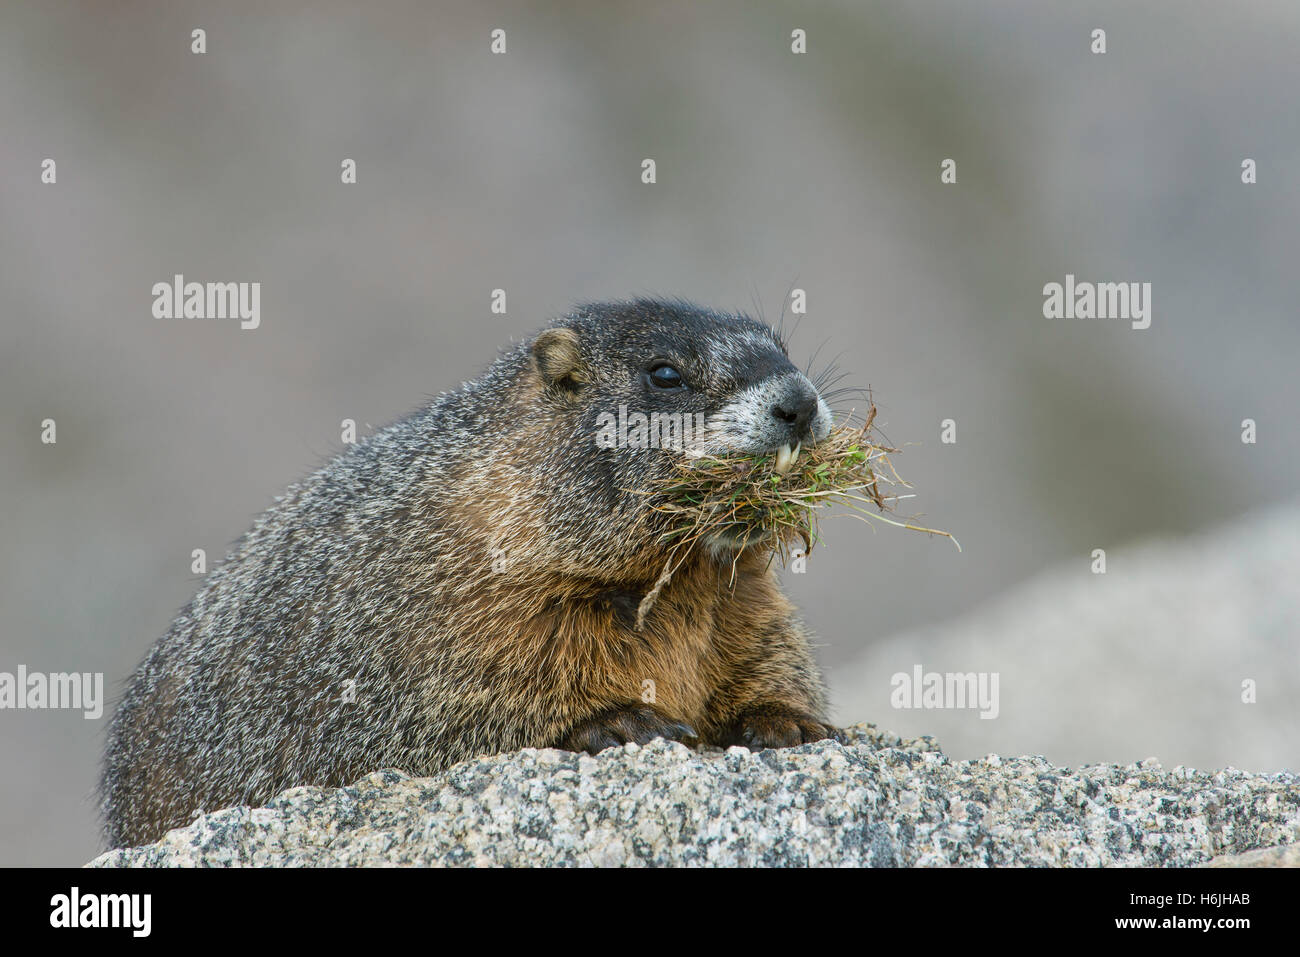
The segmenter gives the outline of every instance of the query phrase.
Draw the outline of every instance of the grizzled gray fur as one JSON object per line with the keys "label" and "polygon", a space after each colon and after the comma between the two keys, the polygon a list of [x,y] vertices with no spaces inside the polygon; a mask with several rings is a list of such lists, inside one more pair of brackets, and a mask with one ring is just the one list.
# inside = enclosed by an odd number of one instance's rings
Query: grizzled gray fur
{"label": "grizzled gray fur", "polygon": [[[716,542],[679,568],[643,623],[634,613],[665,567],[664,521],[638,492],[673,467],[683,450],[606,448],[593,441],[600,415],[627,408],[705,415],[714,426],[699,450],[790,454],[827,433],[830,412],[811,382],[790,363],[781,339],[765,324],[676,302],[642,301],[585,306],[504,353],[483,375],[355,445],[283,494],[235,545],[137,668],[109,729],[101,790],[107,842],[114,847],[152,841],[206,809],[263,802],[292,785],[341,786],[385,766],[427,776],[470,757],[532,746],[590,750],[657,737],[754,748],[791,746],[831,736],[823,687],[803,627],[779,587],[762,546]],[[658,691],[652,702],[642,696],[648,680]]]}

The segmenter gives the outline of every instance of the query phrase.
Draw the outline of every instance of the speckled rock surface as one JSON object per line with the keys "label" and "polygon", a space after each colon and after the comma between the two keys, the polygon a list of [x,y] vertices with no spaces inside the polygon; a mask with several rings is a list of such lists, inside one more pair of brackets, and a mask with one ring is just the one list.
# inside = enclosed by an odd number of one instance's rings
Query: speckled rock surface
{"label": "speckled rock surface", "polygon": [[904,741],[868,726],[856,726],[845,746],[829,741],[782,751],[694,750],[662,740],[588,756],[553,750],[531,750],[469,761],[428,779],[382,770],[344,789],[294,788],[259,809],[238,807],[208,814],[156,844],[102,854],[90,866],[365,865],[750,865],[1193,866],[1223,855],[1300,842],[1300,777],[1161,768],[1156,762],[1060,769],[1035,756],[951,762],[930,737]]}
{"label": "speckled rock surface", "polygon": [[1215,858],[1209,862],[1208,867],[1233,867],[1268,868],[1277,867],[1300,868],[1300,844],[1290,844],[1257,849],[1238,854],[1226,854]]}

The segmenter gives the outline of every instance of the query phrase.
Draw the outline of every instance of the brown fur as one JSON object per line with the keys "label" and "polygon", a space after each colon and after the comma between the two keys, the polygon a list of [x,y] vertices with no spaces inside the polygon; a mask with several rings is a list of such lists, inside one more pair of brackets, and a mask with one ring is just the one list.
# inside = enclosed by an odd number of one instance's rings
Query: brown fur
{"label": "brown fur", "polygon": [[592,414],[626,400],[661,401],[637,376],[643,357],[669,351],[699,387],[668,399],[708,411],[748,385],[741,362],[757,376],[796,375],[779,340],[760,324],[668,304],[637,302],[557,325],[501,359],[482,378],[367,440],[289,490],[237,545],[142,663],[112,724],[102,785],[109,844],[140,844],[190,820],[196,811],[264,801],[295,785],[342,786],[383,766],[427,776],[475,755],[532,747],[600,748],[662,735],[692,743],[784,748],[837,733],[825,721],[826,697],[807,639],[760,546],[721,556],[702,549],[685,559],[637,628],[637,611],[669,558],[658,517],[633,489],[670,464],[668,454],[596,449],[591,432]]}

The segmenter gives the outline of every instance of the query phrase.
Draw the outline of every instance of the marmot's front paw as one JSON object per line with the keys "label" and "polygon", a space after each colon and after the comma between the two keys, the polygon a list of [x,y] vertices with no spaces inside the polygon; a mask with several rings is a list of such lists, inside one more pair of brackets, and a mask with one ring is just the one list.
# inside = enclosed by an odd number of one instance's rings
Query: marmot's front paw
{"label": "marmot's front paw", "polygon": [[577,725],[566,734],[559,745],[562,749],[573,751],[585,751],[595,754],[607,748],[631,742],[643,745],[658,737],[680,741],[692,746],[696,743],[697,733],[689,725],[669,719],[654,709],[643,705],[629,705],[610,709]]}
{"label": "marmot's front paw", "polygon": [[746,711],[733,723],[723,742],[724,746],[740,745],[756,751],[771,748],[792,747],[829,738],[842,742],[844,738],[840,730],[819,720],[811,715],[778,705],[756,707]]}

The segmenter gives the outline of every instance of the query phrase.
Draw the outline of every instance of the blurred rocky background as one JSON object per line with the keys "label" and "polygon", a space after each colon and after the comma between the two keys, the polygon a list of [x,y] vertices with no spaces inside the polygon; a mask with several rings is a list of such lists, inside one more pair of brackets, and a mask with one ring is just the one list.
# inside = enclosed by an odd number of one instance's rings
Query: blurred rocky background
{"label": "blurred rocky background", "polygon": [[[191,550],[217,558],[284,486],[338,450],[341,418],[377,427],[476,372],[505,344],[581,300],[657,292],[778,318],[792,286],[809,292],[793,351],[837,362],[855,385],[871,386],[901,473],[917,486],[911,508],[964,544],[827,518],[827,542],[787,584],[821,638],[840,719],[935,735],[953,758],[1033,750],[1058,765],[1159,757],[1163,763],[1269,771],[1300,766],[1294,497],[1300,459],[1296,242],[1300,227],[1300,7],[1288,2],[994,3],[426,4],[64,3],[6,0],[0,17],[0,669],[104,672],[111,696],[196,587]],[[91,797],[105,724],[72,712],[0,711],[0,863],[81,863],[99,849]],[[262,328],[153,319],[151,286],[178,273],[199,281],[261,281]],[[1000,672],[1001,715],[890,709],[890,675],[920,664],[927,670]],[[1042,287],[1065,278],[1152,283],[1153,324],[1044,320]],[[508,315],[489,312],[490,290],[507,289]],[[508,54],[489,54],[491,29],[507,30]],[[58,445],[40,444],[43,418],[58,420]],[[1108,549],[1107,576],[1090,573],[1092,549]],[[1241,680],[1258,679],[1258,704],[1241,704]],[[658,184],[640,183],[642,158],[658,161]],[[808,53],[789,52],[793,28],[807,30]],[[1257,420],[1258,444],[1240,442],[1242,419]],[[357,160],[358,183],[339,183],[344,158]],[[57,160],[58,184],[40,183],[44,158]],[[957,184],[939,183],[944,158],[957,161]],[[207,53],[190,53],[192,29],[207,30]],[[1257,161],[1258,184],[1241,184],[1240,163]],[[957,420],[957,443],[938,441],[945,418]],[[1107,32],[1107,54],[1089,52],[1096,27]]]}

